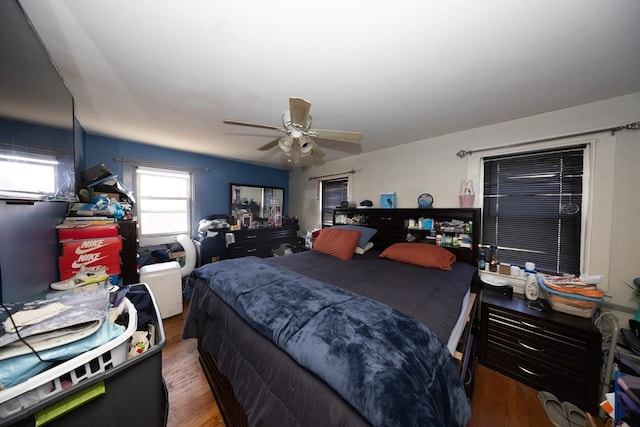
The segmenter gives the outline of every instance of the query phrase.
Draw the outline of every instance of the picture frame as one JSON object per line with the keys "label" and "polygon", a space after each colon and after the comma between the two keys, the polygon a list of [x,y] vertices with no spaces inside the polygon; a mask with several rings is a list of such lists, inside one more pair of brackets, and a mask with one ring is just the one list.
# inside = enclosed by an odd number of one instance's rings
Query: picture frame
{"label": "picture frame", "polygon": [[388,193],[382,193],[380,197],[380,204],[381,208],[395,208],[397,207],[396,202],[396,194],[395,192],[392,192]]}

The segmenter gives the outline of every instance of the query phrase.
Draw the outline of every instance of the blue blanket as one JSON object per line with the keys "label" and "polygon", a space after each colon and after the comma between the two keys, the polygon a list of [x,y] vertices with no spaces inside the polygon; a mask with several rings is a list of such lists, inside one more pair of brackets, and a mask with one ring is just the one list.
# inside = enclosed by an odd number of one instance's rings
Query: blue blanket
{"label": "blue blanket", "polygon": [[192,286],[197,276],[206,279],[211,289],[240,315],[244,320],[286,352],[300,364],[321,378],[356,409],[374,426],[465,426],[470,418],[470,409],[459,374],[445,345],[427,328],[419,322],[386,305],[315,280],[255,257],[247,257],[208,264],[192,272],[186,287]]}

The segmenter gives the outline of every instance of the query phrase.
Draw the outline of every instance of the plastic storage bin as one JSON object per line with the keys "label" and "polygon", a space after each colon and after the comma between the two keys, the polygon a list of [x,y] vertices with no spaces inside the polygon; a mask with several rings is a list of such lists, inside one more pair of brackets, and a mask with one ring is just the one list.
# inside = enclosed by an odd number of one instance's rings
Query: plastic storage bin
{"label": "plastic storage bin", "polygon": [[162,319],[167,318],[182,313],[183,309],[182,286],[182,276],[180,264],[174,260],[169,262],[159,263],[142,266],[140,269],[140,282],[147,284],[153,294],[159,309]]}
{"label": "plastic storage bin", "polygon": [[600,305],[605,300],[602,298],[593,298],[571,293],[560,292],[545,286],[543,278],[539,276],[538,280],[538,284],[545,298],[553,310],[585,318],[591,318]]}
{"label": "plastic storage bin", "polygon": [[96,348],[42,372],[17,385],[0,392],[0,424],[5,419],[49,397],[54,396],[70,386],[74,386],[87,379],[100,374],[113,367],[120,365],[126,361],[130,339],[137,326],[137,316],[135,307],[127,300],[125,309],[129,314],[129,323],[127,329],[120,335],[114,339]]}
{"label": "plastic storage bin", "polygon": [[[0,425],[21,426],[47,425],[52,427],[99,426],[166,426],[168,411],[168,400],[166,387],[162,378],[162,347],[167,344],[162,321],[153,295],[145,284],[135,284],[130,289],[141,290],[150,294],[153,305],[152,322],[155,332],[155,345],[142,354],[127,360],[130,336],[136,329],[137,321],[130,322],[124,334],[106,344],[48,370],[19,385],[0,392],[0,404],[4,406],[0,421]],[[71,386],[61,386],[70,379]],[[136,310],[131,304],[128,309]],[[15,409],[19,403],[20,409]]]}

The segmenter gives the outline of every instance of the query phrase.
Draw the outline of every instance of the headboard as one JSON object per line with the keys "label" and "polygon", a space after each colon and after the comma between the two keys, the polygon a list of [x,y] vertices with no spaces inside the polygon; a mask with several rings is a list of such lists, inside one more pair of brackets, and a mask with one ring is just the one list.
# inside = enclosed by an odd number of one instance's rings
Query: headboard
{"label": "headboard", "polygon": [[439,244],[454,253],[458,261],[477,266],[479,238],[481,227],[481,208],[462,208],[458,209],[438,208],[420,208],[410,209],[404,208],[390,209],[368,208],[336,208],[334,212],[333,225],[346,224],[361,225],[374,228],[378,231],[372,240],[376,249],[382,250],[394,243],[410,241]]}

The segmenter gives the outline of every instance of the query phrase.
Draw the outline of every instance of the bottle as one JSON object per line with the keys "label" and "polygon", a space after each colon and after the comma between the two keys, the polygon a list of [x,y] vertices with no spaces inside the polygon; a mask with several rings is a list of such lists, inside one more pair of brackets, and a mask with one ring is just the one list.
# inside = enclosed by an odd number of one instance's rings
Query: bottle
{"label": "bottle", "polygon": [[526,277],[525,286],[525,297],[529,300],[537,300],[539,291],[537,281],[537,273],[535,269],[535,263],[529,262],[525,262],[525,273]]}
{"label": "bottle", "polygon": [[482,249],[479,253],[479,255],[478,266],[479,270],[485,270],[485,253]]}
{"label": "bottle", "polygon": [[497,246],[491,246],[490,249],[489,270],[492,272],[497,272],[498,268],[498,250]]}

